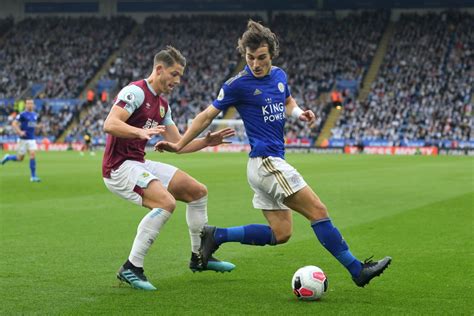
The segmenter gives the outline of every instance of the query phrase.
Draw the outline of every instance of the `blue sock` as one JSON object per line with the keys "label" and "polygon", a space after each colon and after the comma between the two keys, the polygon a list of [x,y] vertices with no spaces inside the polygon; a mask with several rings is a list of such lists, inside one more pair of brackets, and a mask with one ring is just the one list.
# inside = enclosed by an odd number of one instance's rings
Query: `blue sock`
{"label": "blue sock", "polygon": [[36,160],[34,159],[30,159],[30,163],[31,177],[36,177]]}
{"label": "blue sock", "polygon": [[362,268],[362,263],[353,256],[349,250],[348,246],[345,241],[336,227],[334,227],[330,219],[326,218],[313,222],[311,225],[318,239],[321,243],[340,263],[346,267],[353,277],[357,277],[359,275]]}
{"label": "blue sock", "polygon": [[17,161],[17,156],[15,155],[8,155],[5,160],[5,162],[10,161]]}
{"label": "blue sock", "polygon": [[239,242],[243,244],[256,245],[275,245],[276,241],[275,237],[271,229],[268,225],[252,224],[250,225],[242,226],[226,228],[216,228],[215,234],[214,234],[216,242],[220,245],[220,244],[228,242]]}

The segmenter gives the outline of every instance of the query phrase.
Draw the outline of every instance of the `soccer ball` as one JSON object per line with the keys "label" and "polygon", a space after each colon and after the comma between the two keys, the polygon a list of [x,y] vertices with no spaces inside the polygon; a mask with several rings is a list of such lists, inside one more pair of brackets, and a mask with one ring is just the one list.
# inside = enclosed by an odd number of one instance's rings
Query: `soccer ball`
{"label": "soccer ball", "polygon": [[292,286],[294,294],[301,300],[319,300],[327,290],[328,286],[328,282],[327,278],[325,274],[319,267],[313,266],[306,266],[297,270],[293,276],[292,281]]}

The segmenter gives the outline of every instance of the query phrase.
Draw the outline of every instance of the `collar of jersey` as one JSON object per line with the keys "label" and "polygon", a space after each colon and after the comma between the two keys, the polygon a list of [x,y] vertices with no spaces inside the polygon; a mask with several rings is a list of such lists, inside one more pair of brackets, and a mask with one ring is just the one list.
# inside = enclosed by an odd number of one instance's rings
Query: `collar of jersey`
{"label": "collar of jersey", "polygon": [[150,85],[146,79],[143,80],[145,81],[147,86],[151,93],[155,96],[157,96],[157,94],[154,90],[152,86]]}
{"label": "collar of jersey", "polygon": [[258,80],[264,80],[270,78],[272,70],[273,70],[273,65],[271,68],[268,74],[263,77],[259,78],[260,77],[255,77],[255,76],[252,71],[248,65],[246,65],[245,68],[246,71],[247,69],[247,72],[251,74],[251,76]]}

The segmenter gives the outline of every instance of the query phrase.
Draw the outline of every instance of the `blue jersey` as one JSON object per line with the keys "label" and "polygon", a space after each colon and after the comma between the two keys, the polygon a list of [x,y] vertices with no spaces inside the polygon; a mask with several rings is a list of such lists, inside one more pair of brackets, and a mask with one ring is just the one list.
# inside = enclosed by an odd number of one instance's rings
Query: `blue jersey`
{"label": "blue jersey", "polygon": [[234,77],[228,80],[222,87],[217,98],[213,103],[213,106],[220,110],[225,110],[231,106],[235,106],[243,121],[251,148],[250,157],[271,156],[284,158],[284,127],[286,120],[285,109],[286,99],[291,96],[287,83],[287,77],[285,72],[281,69],[277,67],[272,67],[268,75],[261,78],[256,78],[247,65],[244,70]]}
{"label": "blue jersey", "polygon": [[19,137],[22,139],[26,139],[30,140],[35,139],[35,130],[37,123],[38,118],[38,114],[35,112],[31,112],[25,111],[21,113],[16,117],[16,120],[20,122],[20,129],[26,133],[25,136]]}

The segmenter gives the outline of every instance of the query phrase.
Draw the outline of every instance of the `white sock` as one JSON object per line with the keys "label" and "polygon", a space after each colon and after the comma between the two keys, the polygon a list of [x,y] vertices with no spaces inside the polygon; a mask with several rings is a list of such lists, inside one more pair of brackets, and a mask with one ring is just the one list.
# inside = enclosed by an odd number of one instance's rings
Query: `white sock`
{"label": "white sock", "polygon": [[208,198],[207,195],[199,199],[191,202],[187,204],[186,213],[186,220],[189,228],[189,232],[191,241],[191,248],[192,252],[197,253],[201,243],[200,233],[204,225],[208,223],[207,208],[207,200]]}
{"label": "white sock", "polygon": [[154,208],[143,218],[138,227],[136,236],[129,256],[129,260],[134,266],[139,267],[143,267],[144,258],[148,251],[151,246],[155,240],[162,226],[165,224],[172,214],[172,213],[160,208]]}

